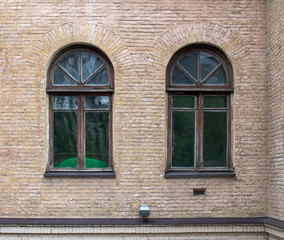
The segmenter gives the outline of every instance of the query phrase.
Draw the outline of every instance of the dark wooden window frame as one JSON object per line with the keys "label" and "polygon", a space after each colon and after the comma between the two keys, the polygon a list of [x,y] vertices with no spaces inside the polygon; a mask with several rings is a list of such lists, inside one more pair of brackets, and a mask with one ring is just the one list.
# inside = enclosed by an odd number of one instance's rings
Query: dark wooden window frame
{"label": "dark wooden window frame", "polygon": [[[48,71],[47,80],[47,86],[46,91],[49,96],[49,163],[45,173],[45,177],[104,177],[111,178],[115,177],[115,173],[113,169],[112,142],[112,94],[114,91],[114,72],[112,64],[106,55],[100,50],[92,46],[78,45],[74,45],[63,50],[56,54],[51,63]],[[52,100],[53,96],[77,96],[78,98],[78,168],[74,169],[66,168],[53,168],[53,111]],[[98,110],[101,111],[109,111],[109,168],[98,168],[96,169],[92,168],[88,169],[84,168],[84,154],[85,146],[84,142],[85,132],[84,114],[86,110],[84,108],[84,96],[109,96],[109,110]],[[54,86],[52,83],[53,73],[56,66],[59,61],[72,52],[80,52],[80,59],[81,57],[81,52],[89,52],[95,55],[103,62],[103,66],[106,66],[109,74],[109,85],[97,86],[84,86],[81,82],[76,86]],[[80,70],[81,72],[81,65]]]}
{"label": "dark wooden window frame", "polygon": [[[165,178],[192,177],[208,177],[235,176],[232,159],[232,118],[233,120],[231,102],[233,91],[233,73],[231,65],[224,53],[218,49],[212,46],[200,44],[194,44],[180,50],[173,56],[169,62],[166,74],[166,80],[168,96],[168,123],[167,160]],[[203,102],[204,96],[227,96],[227,167],[202,167],[202,160],[201,153],[202,155],[203,137]],[[196,142],[195,150],[196,154],[195,158],[196,164],[195,168],[190,168],[182,167],[184,168],[172,167],[172,123],[172,96],[179,95],[196,96]],[[207,52],[217,57],[224,67],[227,74],[227,85],[202,85],[199,81],[194,85],[174,85],[171,81],[172,72],[177,62],[186,55],[195,52],[199,52],[198,59],[199,79],[200,77],[200,52]],[[211,73],[207,78],[213,74]]]}

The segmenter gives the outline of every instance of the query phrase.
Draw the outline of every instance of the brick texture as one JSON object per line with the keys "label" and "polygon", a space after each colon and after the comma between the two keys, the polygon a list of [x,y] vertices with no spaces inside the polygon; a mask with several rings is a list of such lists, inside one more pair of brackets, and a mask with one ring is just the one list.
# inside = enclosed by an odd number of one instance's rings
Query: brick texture
{"label": "brick texture", "polygon": [[[268,73],[267,69],[266,0],[203,0],[197,1],[191,0],[165,1],[155,0],[133,0],[125,1],[103,0],[62,1],[52,0],[47,1],[35,0],[0,1],[0,61],[0,192],[0,217],[50,217],[137,218],[139,204],[148,204],[151,208],[151,217],[159,218],[210,217],[247,217],[268,216],[268,132],[267,89]],[[232,64],[234,72],[234,81],[233,156],[236,174],[236,178],[197,178],[165,179],[167,120],[167,94],[165,90],[165,70],[172,55],[183,46],[198,42],[206,43],[216,46],[225,52]],[[58,50],[75,43],[83,43],[95,45],[107,54],[114,66],[115,75],[113,144],[114,166],[116,173],[116,179],[107,179],[43,178],[48,158],[48,95],[45,91],[47,70],[51,60]],[[270,102],[272,118],[275,127],[271,128],[280,138],[275,137],[273,145],[280,155],[271,156],[271,162],[282,166],[279,158],[284,151],[281,145],[283,119],[278,119],[276,111],[282,109],[281,93],[281,83],[277,79],[269,81],[276,93]],[[283,186],[280,193],[273,192],[270,198],[271,206],[270,211],[273,216],[283,216],[283,208],[278,215],[276,210],[283,202]],[[193,196],[193,188],[206,188],[206,196]],[[277,177],[271,177],[270,186],[276,190]],[[210,237],[205,234],[203,239],[229,239]],[[264,239],[256,236],[248,239]],[[268,6],[275,9],[271,1]],[[272,15],[270,23],[274,24]],[[275,78],[280,78],[275,72]]]}
{"label": "brick texture", "polygon": [[283,69],[284,55],[284,30],[283,32],[284,24],[284,2],[280,0],[278,1],[268,1],[267,5],[268,11],[267,19],[268,21],[268,55],[269,77],[269,82],[268,86],[269,92],[269,137],[270,149],[269,154],[270,170],[269,193],[269,214],[270,216],[284,220],[284,144],[284,106],[283,102],[284,86],[284,73]]}

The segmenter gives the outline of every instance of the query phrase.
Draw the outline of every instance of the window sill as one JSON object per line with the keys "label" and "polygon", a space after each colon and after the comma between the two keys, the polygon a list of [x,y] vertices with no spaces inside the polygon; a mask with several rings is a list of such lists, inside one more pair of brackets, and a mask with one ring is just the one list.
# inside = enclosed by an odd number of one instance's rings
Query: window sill
{"label": "window sill", "polygon": [[65,93],[63,92],[72,93],[98,93],[102,92],[104,93],[108,92],[110,93],[114,92],[114,89],[108,88],[89,88],[83,89],[85,88],[80,89],[78,88],[79,89],[65,88],[67,89],[61,88],[55,88],[51,89],[46,89],[46,92],[49,93]]}
{"label": "window sill", "polygon": [[193,178],[210,177],[234,177],[236,176],[235,172],[230,171],[224,172],[220,171],[204,172],[186,172],[182,171],[184,172],[166,172],[164,176],[166,178]]}
{"label": "window sill", "polygon": [[44,177],[62,177],[79,178],[115,178],[115,172],[45,172]]}

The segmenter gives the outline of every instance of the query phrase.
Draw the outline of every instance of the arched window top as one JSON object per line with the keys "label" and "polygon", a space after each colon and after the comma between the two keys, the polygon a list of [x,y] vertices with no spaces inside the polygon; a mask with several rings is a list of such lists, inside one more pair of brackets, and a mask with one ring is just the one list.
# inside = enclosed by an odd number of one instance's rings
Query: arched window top
{"label": "arched window top", "polygon": [[58,53],[54,59],[49,70],[47,90],[52,91],[61,91],[65,90],[70,91],[86,91],[91,92],[101,90],[113,89],[113,68],[110,61],[104,53],[97,49],[92,47],[86,46],[72,46]]}
{"label": "arched window top", "polygon": [[167,71],[167,84],[168,90],[171,88],[175,89],[179,88],[199,90],[204,89],[227,89],[232,88],[233,84],[231,66],[225,55],[218,49],[214,47],[205,45],[192,45],[178,51],[172,58],[169,63]]}

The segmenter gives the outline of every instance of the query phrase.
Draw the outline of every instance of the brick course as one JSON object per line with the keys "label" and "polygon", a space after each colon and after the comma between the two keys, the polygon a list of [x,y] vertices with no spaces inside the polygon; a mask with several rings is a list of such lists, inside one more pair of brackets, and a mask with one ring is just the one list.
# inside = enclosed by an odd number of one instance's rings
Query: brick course
{"label": "brick course", "polygon": [[284,42],[283,23],[284,25],[284,5],[283,1],[268,1],[267,6],[268,14],[267,12],[268,30],[268,52],[269,80],[268,88],[269,90],[269,142],[270,143],[269,148],[270,175],[269,184],[269,215],[280,219],[284,220],[284,150],[283,146],[284,126],[284,113],[283,96],[284,92],[283,87],[284,72],[283,70],[284,52],[283,48]]}

